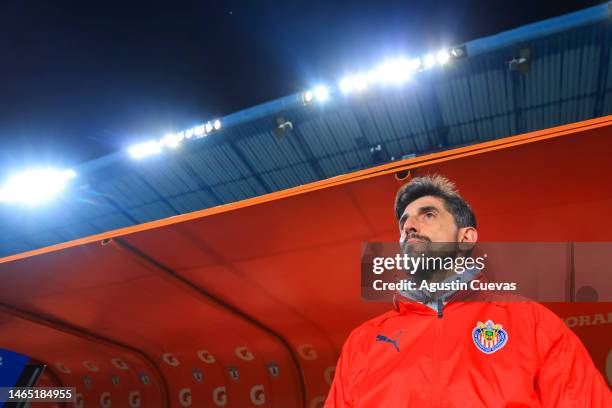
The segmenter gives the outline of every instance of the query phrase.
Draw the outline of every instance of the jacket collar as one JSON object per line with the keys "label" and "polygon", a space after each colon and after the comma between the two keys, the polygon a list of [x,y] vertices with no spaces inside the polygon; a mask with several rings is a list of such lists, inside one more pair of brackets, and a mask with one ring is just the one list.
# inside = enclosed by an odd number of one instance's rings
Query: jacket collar
{"label": "jacket collar", "polygon": [[[441,299],[445,303],[455,296],[459,291],[454,290],[438,291],[434,293],[426,289],[421,290],[417,289],[418,290],[402,291],[398,291],[399,295],[413,301],[425,304],[434,303]],[[465,271],[464,273],[452,275],[441,282],[442,284],[455,282],[466,283],[477,277],[483,277],[481,270],[476,268],[472,268]]]}
{"label": "jacket collar", "polygon": [[[405,314],[411,312],[423,314],[434,314],[436,299],[442,298],[444,306],[451,302],[456,303],[468,301],[491,301],[497,304],[504,305],[499,300],[483,294],[479,291],[467,289],[469,290],[449,291],[442,292],[442,297],[431,297],[427,294],[423,294],[414,296],[409,296],[414,292],[422,293],[422,291],[412,291],[408,292],[398,291],[393,298],[393,306],[396,312],[400,314]],[[458,276],[462,277],[461,282],[468,282],[474,279],[484,282],[488,282],[488,280],[482,271],[477,269],[472,269]],[[454,276],[443,281],[451,282],[458,278]]]}

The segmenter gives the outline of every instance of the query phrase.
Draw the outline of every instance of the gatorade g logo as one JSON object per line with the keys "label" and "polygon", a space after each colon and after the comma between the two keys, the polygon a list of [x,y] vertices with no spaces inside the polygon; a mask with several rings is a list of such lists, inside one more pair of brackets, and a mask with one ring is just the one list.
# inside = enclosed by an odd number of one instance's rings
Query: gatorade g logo
{"label": "gatorade g logo", "polygon": [[214,403],[218,406],[225,406],[227,403],[227,397],[226,388],[223,386],[219,386],[221,387],[216,387],[213,391],[213,399]]}
{"label": "gatorade g logo", "polygon": [[235,354],[241,359],[246,361],[250,361],[254,359],[254,355],[245,347],[237,347],[235,350]]}
{"label": "gatorade g logo", "polygon": [[316,350],[314,350],[313,346],[309,344],[305,344],[304,345],[300,345],[297,349],[300,356],[306,360],[316,360],[318,357]]}
{"label": "gatorade g logo", "polygon": [[216,360],[215,359],[213,355],[211,354],[206,350],[201,350],[197,352],[197,354],[198,358],[204,362],[210,364],[215,363]]}
{"label": "gatorade g logo", "polygon": [[138,391],[133,391],[129,393],[128,397],[130,408],[139,408],[140,406],[140,396]]}
{"label": "gatorade g logo", "polygon": [[196,382],[201,382],[203,378],[203,375],[201,371],[197,368],[193,368],[192,372],[193,378],[194,378]]}
{"label": "gatorade g logo", "polygon": [[335,372],[335,367],[331,366],[329,367],[327,367],[324,372],[324,377],[328,385],[331,385],[332,383]]}
{"label": "gatorade g logo", "polygon": [[250,392],[250,396],[251,402],[255,405],[263,405],[265,402],[265,398],[263,385],[256,385],[251,388]]}
{"label": "gatorade g logo", "polygon": [[150,379],[148,375],[143,373],[140,376],[141,382],[145,385],[149,385],[150,381]]}
{"label": "gatorade g logo", "polygon": [[80,394],[76,394],[75,399],[75,407],[78,408],[84,408],[84,404],[83,395],[79,393]]}
{"label": "gatorade g logo", "polygon": [[238,369],[234,367],[228,367],[228,372],[231,378],[235,381],[237,381],[239,378],[240,377]]}
{"label": "gatorade g logo", "polygon": [[170,353],[166,353],[162,355],[162,360],[168,364],[168,365],[173,366],[175,367],[180,365],[180,362]]}
{"label": "gatorade g logo", "polygon": [[62,363],[57,363],[56,366],[60,371],[64,373],[69,374],[71,373],[71,370]]}
{"label": "gatorade g logo", "polygon": [[274,377],[278,377],[280,373],[280,370],[277,364],[273,362],[269,362],[267,365],[268,370],[271,376]]}
{"label": "gatorade g logo", "polygon": [[128,368],[127,364],[124,362],[119,358],[113,358],[112,360],[111,358],[111,363],[116,367],[121,370],[127,370]]}
{"label": "gatorade g logo", "polygon": [[111,407],[111,403],[110,394],[109,392],[103,392],[100,397],[100,406],[103,408],[109,408]]}
{"label": "gatorade g logo", "polygon": [[89,361],[84,361],[83,364],[84,367],[93,372],[98,372],[99,370],[99,368],[91,362]]}
{"label": "gatorade g logo", "polygon": [[179,395],[179,401],[182,407],[190,407],[192,403],[192,399],[191,392],[189,388],[184,388],[180,390]]}

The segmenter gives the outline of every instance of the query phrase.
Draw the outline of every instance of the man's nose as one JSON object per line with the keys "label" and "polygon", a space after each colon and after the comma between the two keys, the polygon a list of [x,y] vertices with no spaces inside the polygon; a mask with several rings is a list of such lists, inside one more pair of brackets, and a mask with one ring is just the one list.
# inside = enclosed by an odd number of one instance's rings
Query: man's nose
{"label": "man's nose", "polygon": [[413,217],[408,217],[405,221],[402,229],[405,234],[414,233],[418,233],[418,226]]}

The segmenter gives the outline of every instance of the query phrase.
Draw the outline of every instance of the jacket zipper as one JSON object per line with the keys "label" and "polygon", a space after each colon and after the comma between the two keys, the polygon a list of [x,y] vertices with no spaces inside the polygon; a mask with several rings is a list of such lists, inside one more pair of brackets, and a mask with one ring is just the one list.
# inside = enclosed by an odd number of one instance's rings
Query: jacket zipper
{"label": "jacket zipper", "polygon": [[440,380],[439,357],[439,353],[441,342],[443,310],[443,303],[441,299],[437,299],[437,318],[435,324],[434,350],[433,354],[434,374],[434,394],[432,399],[434,408],[435,407],[439,406],[441,396],[440,385]]}

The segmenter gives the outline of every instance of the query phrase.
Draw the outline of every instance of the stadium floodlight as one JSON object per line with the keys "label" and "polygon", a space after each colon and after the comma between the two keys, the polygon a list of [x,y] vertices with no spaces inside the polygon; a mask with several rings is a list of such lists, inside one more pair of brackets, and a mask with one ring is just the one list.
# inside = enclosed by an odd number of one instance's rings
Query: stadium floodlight
{"label": "stadium floodlight", "polygon": [[341,92],[345,93],[349,93],[353,91],[357,91],[360,92],[364,90],[368,87],[368,78],[363,74],[358,74],[353,76],[342,79],[339,85]]}
{"label": "stadium floodlight", "polygon": [[361,74],[354,76],[352,80],[354,88],[357,91],[362,91],[366,89],[368,85],[368,81],[366,76],[362,74]]}
{"label": "stadium floodlight", "polygon": [[460,58],[464,58],[467,57],[467,49],[465,45],[462,45],[457,47],[453,47],[450,51],[451,56],[456,59]]}
{"label": "stadium floodlight", "polygon": [[410,69],[415,72],[419,70],[421,68],[422,64],[422,62],[420,58],[413,58],[412,60],[411,58],[409,65],[410,65]]}
{"label": "stadium floodlight", "polygon": [[352,78],[346,77],[341,80],[339,84],[339,87],[342,93],[350,93],[353,89],[353,83]]}
{"label": "stadium floodlight", "polygon": [[214,130],[220,130],[222,127],[222,123],[221,119],[215,119],[213,122],[209,121],[203,124],[175,133],[168,133],[162,138],[156,141],[149,141],[131,146],[128,150],[129,153],[133,158],[138,159],[161,152],[164,147],[171,148],[177,148],[181,142],[195,137],[200,138],[205,136]]}
{"label": "stadium floodlight", "polygon": [[427,70],[428,69],[434,66],[436,62],[436,60],[433,54],[428,54],[424,57],[423,62],[424,66]]}
{"label": "stadium floodlight", "polygon": [[163,145],[163,140],[161,141],[150,141],[135,145],[129,148],[128,150],[130,154],[133,158],[140,159],[147,156],[161,152],[161,148]]}
{"label": "stadium floodlight", "polygon": [[411,78],[414,64],[409,60],[405,58],[396,58],[398,59],[391,60],[384,63],[377,69],[378,81],[385,83],[401,83],[405,82]]}
{"label": "stadium floodlight", "polygon": [[167,134],[163,139],[163,142],[165,146],[173,148],[176,148],[182,140],[183,139],[181,136],[182,132],[174,134],[174,133]]}
{"label": "stadium floodlight", "polygon": [[379,73],[378,69],[374,69],[370,71],[365,75],[366,80],[368,84],[373,84],[379,81]]}
{"label": "stadium floodlight", "polygon": [[52,198],[64,189],[68,181],[76,176],[76,173],[70,169],[61,170],[49,168],[42,168],[24,171],[11,176],[0,190],[0,201],[6,202],[21,203],[32,205],[41,203]]}
{"label": "stadium floodlight", "polygon": [[448,51],[445,49],[439,50],[436,56],[437,61],[440,65],[444,65],[445,64],[450,60],[450,56]]}
{"label": "stadium floodlight", "polygon": [[196,126],[194,130],[194,134],[199,137],[203,136],[205,132],[205,126],[203,125],[198,125],[200,126]]}
{"label": "stadium floodlight", "polygon": [[314,97],[314,94],[312,90],[306,90],[302,95],[302,99],[303,103],[307,104],[311,103]]}
{"label": "stadium floodlight", "polygon": [[322,102],[328,100],[330,95],[329,90],[325,85],[320,85],[314,88],[314,94],[317,100]]}

